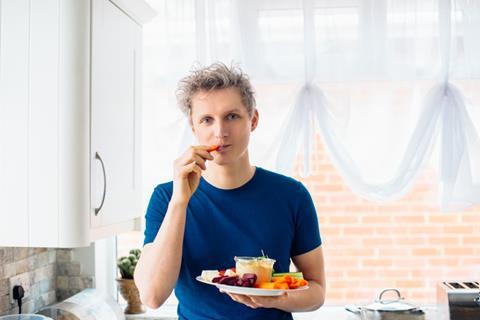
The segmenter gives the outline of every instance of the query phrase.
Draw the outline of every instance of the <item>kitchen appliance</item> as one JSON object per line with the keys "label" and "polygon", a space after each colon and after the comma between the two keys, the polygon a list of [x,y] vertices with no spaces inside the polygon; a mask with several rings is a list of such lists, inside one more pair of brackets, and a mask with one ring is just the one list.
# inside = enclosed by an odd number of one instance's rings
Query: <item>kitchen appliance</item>
{"label": "kitchen appliance", "polygon": [[114,299],[109,295],[103,292],[93,288],[88,288],[63,301],[50,306],[46,306],[37,313],[50,317],[55,320],[125,320],[125,316],[122,309]]}
{"label": "kitchen appliance", "polygon": [[[405,301],[398,289],[388,288],[381,291],[377,299],[372,303],[362,306],[345,306],[346,310],[359,315],[362,320],[421,320],[425,319],[425,314],[423,310],[412,304]],[[392,299],[384,298],[384,295],[389,292],[393,292],[396,296]]]}
{"label": "kitchen appliance", "polygon": [[0,316],[0,320],[52,320],[54,319],[50,318],[40,315],[30,314],[16,314],[18,315],[14,315]]}
{"label": "kitchen appliance", "polygon": [[437,284],[437,303],[439,320],[467,320],[480,319],[480,285],[479,281],[445,281]]}

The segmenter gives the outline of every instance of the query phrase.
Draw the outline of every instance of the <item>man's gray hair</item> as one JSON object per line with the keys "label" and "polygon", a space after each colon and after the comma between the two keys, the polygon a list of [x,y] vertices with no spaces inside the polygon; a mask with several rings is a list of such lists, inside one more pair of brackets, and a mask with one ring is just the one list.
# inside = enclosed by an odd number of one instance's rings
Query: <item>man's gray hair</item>
{"label": "man's gray hair", "polygon": [[192,99],[194,95],[200,91],[210,91],[218,89],[237,88],[241,96],[242,102],[246,108],[249,116],[252,116],[256,105],[253,88],[250,82],[248,75],[243,72],[238,66],[232,65],[229,67],[219,61],[206,67],[195,67],[189,75],[180,80],[176,94],[179,108],[190,118],[192,107]]}

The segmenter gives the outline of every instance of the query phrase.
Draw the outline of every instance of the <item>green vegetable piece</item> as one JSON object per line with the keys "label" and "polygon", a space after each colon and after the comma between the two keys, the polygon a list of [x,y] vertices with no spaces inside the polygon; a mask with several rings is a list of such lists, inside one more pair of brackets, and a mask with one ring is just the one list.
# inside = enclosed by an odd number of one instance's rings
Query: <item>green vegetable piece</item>
{"label": "green vegetable piece", "polygon": [[274,273],[273,272],[272,277],[281,277],[286,275],[290,275],[292,277],[299,279],[304,279],[303,277],[303,273],[301,272],[288,272],[286,273]]}

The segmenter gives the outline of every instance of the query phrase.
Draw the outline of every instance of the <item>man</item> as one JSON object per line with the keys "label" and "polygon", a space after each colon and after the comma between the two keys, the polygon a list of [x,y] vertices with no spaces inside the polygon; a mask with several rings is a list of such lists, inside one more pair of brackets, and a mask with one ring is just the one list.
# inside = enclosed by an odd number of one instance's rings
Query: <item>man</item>
{"label": "man", "polygon": [[[247,76],[238,69],[218,63],[195,71],[181,81],[178,96],[180,106],[189,119],[192,131],[200,144],[191,147],[174,162],[174,181],[158,185],[153,192],[146,214],[145,246],[136,268],[134,277],[143,303],[152,308],[157,308],[162,305],[174,289],[179,302],[178,313],[180,319],[292,319],[291,312],[315,310],[323,304],[325,296],[325,280],[323,256],[316,212],[311,198],[305,187],[299,181],[250,165],[248,147],[250,135],[258,125],[259,114],[256,108],[253,90]],[[247,296],[220,292],[216,287],[204,284],[195,280],[202,270],[223,269],[234,267],[234,256],[260,256],[262,251],[276,261],[274,268],[276,272],[289,272],[290,258],[309,283],[309,289],[274,297]]]}

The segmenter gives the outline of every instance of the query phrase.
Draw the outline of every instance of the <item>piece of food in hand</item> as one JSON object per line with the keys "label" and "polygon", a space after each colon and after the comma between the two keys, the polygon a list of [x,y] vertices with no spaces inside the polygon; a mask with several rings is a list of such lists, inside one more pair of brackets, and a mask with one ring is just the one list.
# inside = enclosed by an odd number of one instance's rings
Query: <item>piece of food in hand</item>
{"label": "piece of food in hand", "polygon": [[216,145],[212,146],[208,149],[206,150],[209,152],[217,151],[220,147],[220,145]]}
{"label": "piece of food in hand", "polygon": [[279,289],[286,290],[290,289],[288,284],[287,283],[277,282],[264,282],[259,284],[254,286],[257,288],[266,289],[278,290]]}
{"label": "piece of food in hand", "polygon": [[225,275],[230,276],[237,275],[236,272],[235,268],[230,268],[225,270],[223,269],[218,271],[220,276],[224,276]]}
{"label": "piece of food in hand", "polygon": [[[243,275],[241,280],[245,283],[241,285],[244,286],[253,287],[257,279],[257,276],[254,274],[246,273],[244,274]],[[244,285],[247,284],[249,285]]]}
{"label": "piece of food in hand", "polygon": [[226,276],[226,275],[214,277],[211,282],[213,283],[217,283],[221,284],[234,286],[249,287],[253,287],[255,283],[256,279],[256,275],[254,274],[244,274],[241,278],[237,275],[231,276]]}
{"label": "piece of food in hand", "polygon": [[227,269],[224,274],[226,276],[235,276],[237,275],[235,271],[232,270],[232,268],[228,269]]}
{"label": "piece of food in hand", "polygon": [[211,282],[212,282],[213,278],[220,276],[220,275],[218,270],[203,270],[201,274],[201,278],[206,281]]}
{"label": "piece of food in hand", "polygon": [[304,279],[295,278],[288,274],[285,274],[287,275],[277,277],[273,277],[271,282],[262,282],[255,285],[255,287],[265,289],[282,289],[284,290],[295,289],[308,285],[308,281]]}
{"label": "piece of food in hand", "polygon": [[275,283],[273,282],[262,282],[255,285],[256,288],[265,289],[275,289]]}
{"label": "piece of food in hand", "polygon": [[[235,286],[237,282],[238,279],[239,281],[239,277],[237,276],[225,276],[218,279],[218,283],[228,285]],[[218,278],[214,278],[214,280],[216,279]]]}
{"label": "piece of food in hand", "polygon": [[300,279],[304,279],[303,277],[303,273],[301,272],[287,272],[285,273],[273,273],[272,276],[272,280],[273,282],[275,278],[280,277],[287,275],[288,275],[294,278]]}
{"label": "piece of food in hand", "polygon": [[308,281],[307,281],[303,279],[299,279],[298,281],[295,281],[290,284],[289,283],[289,288],[291,289],[295,289],[308,285]]}

